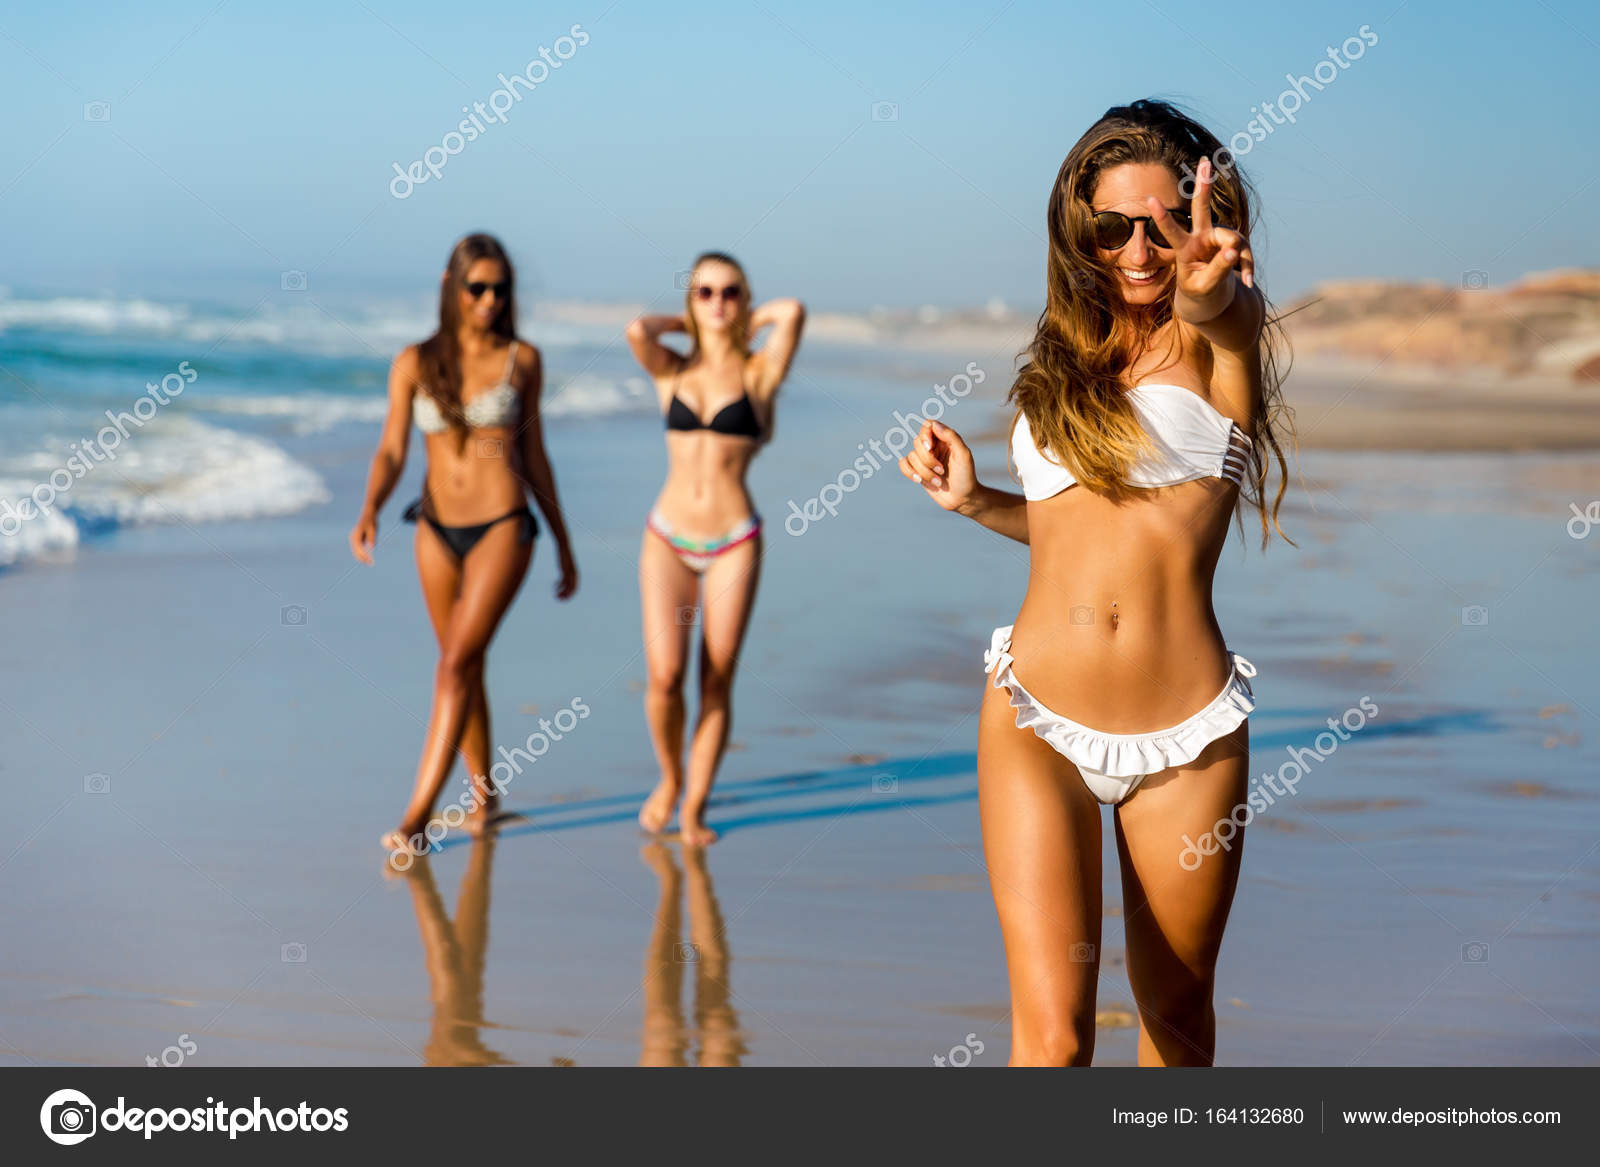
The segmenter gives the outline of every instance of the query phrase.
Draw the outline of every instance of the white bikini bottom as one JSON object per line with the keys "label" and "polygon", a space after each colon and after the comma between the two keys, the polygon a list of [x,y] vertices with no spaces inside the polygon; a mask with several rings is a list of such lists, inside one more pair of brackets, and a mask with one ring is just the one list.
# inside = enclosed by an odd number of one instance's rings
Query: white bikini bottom
{"label": "white bikini bottom", "polygon": [[1028,728],[1076,765],[1088,789],[1101,803],[1114,804],[1125,800],[1147,776],[1194,761],[1210,743],[1236,729],[1256,707],[1248,679],[1257,673],[1250,661],[1230,651],[1231,673],[1221,693],[1206,707],[1176,726],[1148,733],[1114,734],[1100,732],[1058,715],[1037,701],[1019,682],[1012,671],[1011,636],[1014,625],[995,628],[990,648],[985,653],[985,663],[996,687],[1007,689],[1019,728]]}

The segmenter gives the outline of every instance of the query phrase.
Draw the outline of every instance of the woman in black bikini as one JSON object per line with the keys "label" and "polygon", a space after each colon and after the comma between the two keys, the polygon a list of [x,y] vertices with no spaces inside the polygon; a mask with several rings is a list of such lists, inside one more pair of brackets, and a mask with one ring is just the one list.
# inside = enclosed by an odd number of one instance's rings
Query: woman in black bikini
{"label": "woman in black bikini", "polygon": [[421,851],[437,834],[429,829],[433,806],[459,752],[472,776],[472,793],[453,821],[445,811],[444,822],[481,835],[498,813],[498,792],[488,781],[491,736],[484,673],[486,649],[529,566],[538,525],[525,500],[525,491],[535,498],[557,543],[562,572],[555,595],[564,601],[577,590],[577,571],[544,444],[539,409],[543,370],[538,349],[515,338],[514,270],[504,248],[492,236],[477,234],[462,239],[453,250],[442,281],[438,330],[424,342],[403,349],[390,368],[388,414],[369,478],[363,511],[349,538],[356,559],[371,565],[379,512],[403,473],[413,418],[424,433],[428,464],[423,497],[406,510],[407,521],[419,521],[414,546],[424,596],[440,647],[431,716],[410,801],[397,828],[381,840],[392,852]]}
{"label": "woman in black bikini", "polygon": [[[771,301],[752,310],[748,281],[737,261],[721,253],[705,253],[694,262],[684,315],[641,317],[626,332],[635,358],[655,379],[667,426],[668,478],[649,517],[639,561],[644,635],[649,672],[646,712],[662,778],[639,813],[640,825],[653,834],[665,826],[682,796],[679,821],[682,840],[690,846],[711,843],[717,835],[703,823],[704,810],[729,734],[733,674],[755,596],[761,551],[760,523],[744,481],[757,449],[771,433],[775,397],[796,352],[805,317],[802,304],[792,299]],[[697,601],[703,626],[700,659],[700,709],[689,752],[687,792],[684,788],[683,748],[686,711],[682,692]],[[687,356],[661,344],[660,335],[687,331],[692,342]],[[750,340],[768,324],[774,330],[761,348],[751,353]]]}

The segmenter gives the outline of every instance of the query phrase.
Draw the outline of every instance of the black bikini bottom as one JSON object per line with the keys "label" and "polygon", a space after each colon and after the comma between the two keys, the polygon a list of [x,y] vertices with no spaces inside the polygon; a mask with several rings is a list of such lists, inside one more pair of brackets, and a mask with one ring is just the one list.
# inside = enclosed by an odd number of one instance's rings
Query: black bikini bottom
{"label": "black bikini bottom", "polygon": [[406,522],[424,521],[436,533],[460,562],[491,528],[509,519],[517,519],[520,525],[520,542],[525,545],[532,543],[538,533],[538,523],[530,509],[525,505],[488,522],[469,526],[448,526],[440,523],[423,510],[423,500],[419,498],[407,507],[403,516]]}

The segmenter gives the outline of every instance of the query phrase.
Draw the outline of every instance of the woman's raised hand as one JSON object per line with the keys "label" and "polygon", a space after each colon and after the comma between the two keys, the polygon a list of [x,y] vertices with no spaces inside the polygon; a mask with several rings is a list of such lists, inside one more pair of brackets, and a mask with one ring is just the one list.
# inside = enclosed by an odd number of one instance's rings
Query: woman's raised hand
{"label": "woman's raised hand", "polygon": [[1191,227],[1186,231],[1154,195],[1146,200],[1154,221],[1176,252],[1175,263],[1177,292],[1200,305],[1211,306],[1224,296],[1231,301],[1231,295],[1224,286],[1236,268],[1245,287],[1253,287],[1253,258],[1248,239],[1237,231],[1214,225],[1211,210],[1211,196],[1214,174],[1210,160],[1202,158],[1198,166],[1194,192],[1191,202]]}
{"label": "woman's raised hand", "polygon": [[922,485],[929,496],[945,510],[958,510],[971,498],[978,488],[972,452],[958,433],[939,422],[928,420],[923,425],[910,451],[898,461],[903,476]]}

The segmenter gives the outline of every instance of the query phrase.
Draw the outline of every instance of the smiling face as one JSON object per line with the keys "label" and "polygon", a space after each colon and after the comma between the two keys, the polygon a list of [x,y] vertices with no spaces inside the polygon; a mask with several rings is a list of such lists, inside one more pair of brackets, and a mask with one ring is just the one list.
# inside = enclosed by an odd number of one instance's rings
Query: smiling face
{"label": "smiling face", "polygon": [[487,332],[505,309],[510,293],[509,273],[504,263],[497,259],[478,258],[469,265],[457,287],[461,321],[469,327]]}
{"label": "smiling face", "polygon": [[[1175,251],[1170,247],[1157,247],[1149,238],[1148,223],[1134,223],[1133,234],[1122,247],[1115,249],[1098,248],[1098,254],[1103,264],[1114,273],[1117,284],[1129,306],[1143,307],[1156,303],[1168,292],[1174,278]],[[1132,218],[1151,214],[1145,199],[1153,195],[1170,211],[1186,210],[1188,203],[1180,197],[1177,176],[1165,166],[1154,163],[1129,163],[1109,168],[1100,175],[1091,200],[1091,212],[1114,211]]]}
{"label": "smiling face", "polygon": [[729,331],[744,312],[748,295],[742,274],[737,268],[718,260],[707,260],[699,265],[692,274],[689,290],[689,306],[700,335]]}

